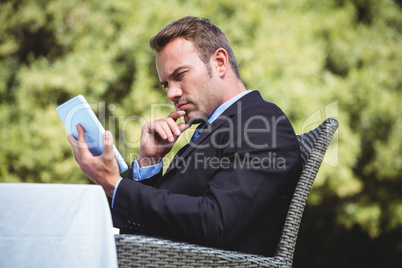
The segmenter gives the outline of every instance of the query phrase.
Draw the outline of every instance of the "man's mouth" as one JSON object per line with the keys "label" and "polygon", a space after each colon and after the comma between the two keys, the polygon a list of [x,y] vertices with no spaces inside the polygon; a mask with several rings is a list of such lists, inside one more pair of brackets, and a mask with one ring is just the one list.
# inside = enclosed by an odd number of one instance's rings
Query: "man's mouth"
{"label": "man's mouth", "polygon": [[180,102],[182,103],[177,103],[175,106],[177,110],[186,110],[186,109],[189,105],[189,103],[187,102]]}

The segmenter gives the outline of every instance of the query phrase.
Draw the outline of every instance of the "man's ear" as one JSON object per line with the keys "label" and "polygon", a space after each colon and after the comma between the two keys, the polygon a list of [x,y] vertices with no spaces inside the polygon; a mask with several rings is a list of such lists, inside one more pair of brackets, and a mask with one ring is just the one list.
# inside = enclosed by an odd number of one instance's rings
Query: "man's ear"
{"label": "man's ear", "polygon": [[215,69],[218,75],[222,78],[226,73],[229,65],[228,54],[226,50],[222,48],[220,48],[216,50],[212,56],[212,65]]}

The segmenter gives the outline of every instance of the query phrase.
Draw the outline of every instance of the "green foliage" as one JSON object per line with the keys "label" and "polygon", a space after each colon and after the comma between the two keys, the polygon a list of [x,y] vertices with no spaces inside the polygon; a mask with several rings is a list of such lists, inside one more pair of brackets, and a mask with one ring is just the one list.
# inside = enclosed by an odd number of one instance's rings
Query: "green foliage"
{"label": "green foliage", "polygon": [[[402,18],[400,1],[352,0],[291,0],[287,1],[271,0],[251,1],[230,0],[183,1],[179,0],[123,1],[77,1],[13,0],[0,2],[0,138],[0,182],[89,183],[76,164],[62,124],[54,111],[57,106],[75,95],[84,94],[106,127],[114,133],[116,144],[128,163],[138,154],[141,125],[146,121],[164,116],[173,109],[159,85],[155,65],[155,56],[148,47],[149,39],[164,25],[186,15],[208,17],[225,32],[237,56],[241,75],[247,87],[260,90],[266,99],[279,105],[289,116],[298,134],[309,130],[328,117],[336,117],[341,124],[320,171],[309,201],[301,232],[321,230],[329,235],[340,232],[365,235],[368,241],[390,245],[396,256],[402,253],[402,239],[393,239],[401,236],[402,218],[402,183],[400,179],[402,172],[401,108],[402,70]],[[192,134],[188,130],[173,151],[177,150]],[[323,233],[320,243],[340,245],[327,237]],[[297,249],[308,258],[317,260],[318,266],[324,262],[317,257]],[[349,263],[345,256],[338,264]],[[307,241],[300,240],[301,245],[308,245]],[[322,255],[329,254],[318,248]]]}

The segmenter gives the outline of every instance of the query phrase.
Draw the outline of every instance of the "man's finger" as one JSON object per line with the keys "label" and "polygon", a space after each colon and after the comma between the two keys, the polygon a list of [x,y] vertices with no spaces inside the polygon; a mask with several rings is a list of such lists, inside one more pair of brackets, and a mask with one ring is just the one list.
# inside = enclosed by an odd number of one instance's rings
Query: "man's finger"
{"label": "man's finger", "polygon": [[73,148],[77,146],[77,141],[72,135],[68,135],[67,138]]}
{"label": "man's finger", "polygon": [[183,117],[186,113],[185,111],[181,110],[173,112],[168,116],[171,118],[175,121],[181,117]]}
{"label": "man's finger", "polygon": [[71,146],[73,150],[73,154],[76,161],[77,161],[79,157],[78,158],[79,153],[78,148],[78,142],[72,135],[68,135],[68,137],[67,138],[70,143]]}
{"label": "man's finger", "polygon": [[80,154],[83,155],[91,155],[92,157],[92,154],[89,149],[88,145],[86,141],[85,135],[85,131],[83,127],[79,124],[78,123],[76,127],[77,129],[78,134],[78,138],[76,141],[76,148],[80,150]]}
{"label": "man's finger", "polygon": [[105,160],[115,162],[113,163],[115,164],[111,163],[110,166],[111,169],[114,164],[116,166],[117,173],[119,173],[118,170],[119,170],[117,160],[114,155],[113,150],[113,137],[111,132],[109,131],[105,131],[105,132],[103,135],[103,144],[104,148],[102,156]]}
{"label": "man's finger", "polygon": [[153,125],[153,130],[152,134],[154,135],[156,134],[158,135],[164,140],[168,139],[168,134],[163,126],[163,123],[157,122]]}
{"label": "man's finger", "polygon": [[181,123],[177,125],[179,128],[181,132],[182,132],[189,128],[190,126],[191,128],[191,124],[189,124],[184,122],[182,123]]}
{"label": "man's finger", "polygon": [[179,136],[181,135],[181,131],[177,124],[176,125],[176,121],[172,119],[170,120],[169,121],[169,117],[166,121],[167,124],[170,130],[174,135]]}
{"label": "man's finger", "polygon": [[103,135],[103,142],[104,150],[104,154],[108,155],[109,154],[113,154],[113,137],[110,131],[106,131]]}
{"label": "man's finger", "polygon": [[79,124],[76,127],[76,128],[78,132],[78,141],[81,142],[86,143],[85,135],[85,131],[83,127]]}

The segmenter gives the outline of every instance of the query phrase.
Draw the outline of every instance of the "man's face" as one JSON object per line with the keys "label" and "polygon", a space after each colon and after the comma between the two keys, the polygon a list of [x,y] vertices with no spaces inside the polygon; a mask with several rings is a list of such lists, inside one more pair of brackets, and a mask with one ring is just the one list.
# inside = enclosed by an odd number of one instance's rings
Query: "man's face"
{"label": "man's face", "polygon": [[183,110],[187,113],[184,118],[186,122],[193,123],[198,123],[207,119],[212,114],[215,109],[223,103],[223,90],[219,88],[217,83],[219,78],[212,67],[209,71],[205,64],[200,58],[192,42],[182,38],[176,38],[167,44],[157,55],[156,64],[161,85],[167,88],[167,96],[174,104],[177,110]]}

